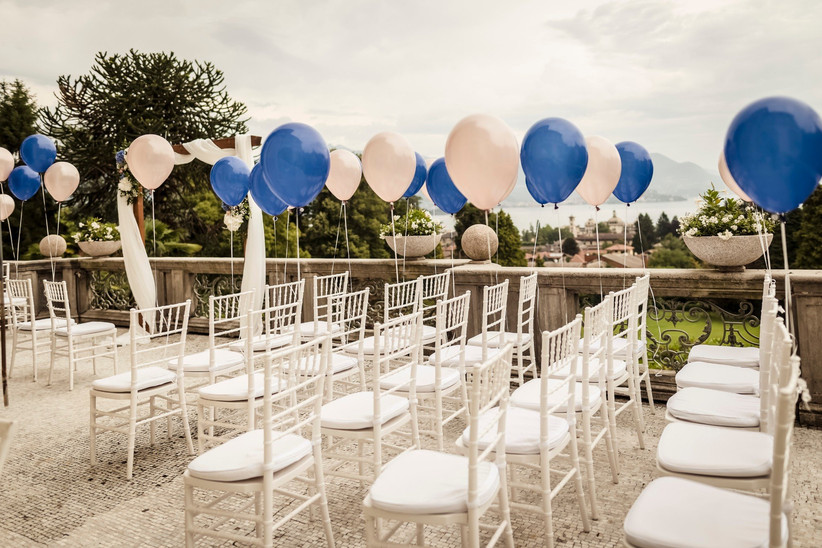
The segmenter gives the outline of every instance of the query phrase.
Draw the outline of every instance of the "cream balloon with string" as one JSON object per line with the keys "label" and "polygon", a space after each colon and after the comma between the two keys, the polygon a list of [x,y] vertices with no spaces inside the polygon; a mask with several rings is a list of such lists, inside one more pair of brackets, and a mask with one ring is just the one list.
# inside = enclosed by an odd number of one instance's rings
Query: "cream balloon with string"
{"label": "cream balloon with string", "polygon": [[174,150],[167,140],[158,135],[148,134],[139,137],[132,142],[127,151],[126,160],[130,171],[141,185],[149,190],[154,190],[161,186],[171,173],[175,162]]}
{"label": "cream balloon with string", "polygon": [[5,221],[13,212],[15,208],[15,203],[13,199],[10,195],[4,194],[0,194],[0,221]]}
{"label": "cream balloon with string", "polygon": [[592,136],[585,139],[588,152],[588,164],[582,179],[576,188],[576,192],[588,203],[598,208],[602,204],[608,199],[618,184],[621,173],[621,160],[617,149],[611,142],[601,136]]}
{"label": "cream balloon with string", "polygon": [[342,149],[338,149],[330,152],[330,170],[326,185],[331,193],[337,198],[342,201],[346,201],[350,199],[359,186],[362,176],[362,166],[360,161],[355,154],[347,150]]}
{"label": "cream balloon with string", "polygon": [[80,174],[76,167],[69,163],[61,161],[53,164],[47,169],[44,175],[44,184],[49,193],[55,201],[62,202],[69,198],[79,185],[80,179]]}
{"label": "cream balloon with string", "polygon": [[14,167],[14,158],[12,154],[5,148],[0,147],[0,181],[6,181]]}
{"label": "cream balloon with string", "polygon": [[383,201],[393,203],[401,198],[413,179],[416,169],[416,157],[413,149],[405,137],[393,132],[382,132],[373,136],[368,142],[363,150],[362,159],[362,169],[367,183]]}
{"label": "cream balloon with string", "polygon": [[738,185],[729,170],[725,157],[724,150],[720,154],[718,166],[720,177],[729,189],[745,202],[752,202],[752,200]]}

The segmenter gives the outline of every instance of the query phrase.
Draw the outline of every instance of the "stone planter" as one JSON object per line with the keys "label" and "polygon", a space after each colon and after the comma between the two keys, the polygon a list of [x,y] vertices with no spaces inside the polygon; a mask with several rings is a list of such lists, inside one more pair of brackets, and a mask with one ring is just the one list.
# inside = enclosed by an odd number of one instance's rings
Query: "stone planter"
{"label": "stone planter", "polygon": [[433,235],[417,236],[404,236],[398,235],[394,237],[390,236],[383,237],[387,244],[397,255],[404,256],[406,259],[411,258],[419,258],[424,257],[435,250],[442,237],[442,233]]}
{"label": "stone planter", "polygon": [[[703,236],[695,237],[683,236],[684,243],[696,257],[708,264],[715,266],[720,270],[743,270],[745,265],[752,263],[763,255],[763,248],[758,235],[748,235],[744,236],[733,236],[725,241],[718,236]],[[766,247],[770,245],[773,238],[773,234],[766,234]]]}
{"label": "stone planter", "polygon": [[80,249],[87,255],[91,257],[101,257],[108,256],[118,251],[121,247],[121,240],[115,240],[113,241],[82,241],[78,242]]}

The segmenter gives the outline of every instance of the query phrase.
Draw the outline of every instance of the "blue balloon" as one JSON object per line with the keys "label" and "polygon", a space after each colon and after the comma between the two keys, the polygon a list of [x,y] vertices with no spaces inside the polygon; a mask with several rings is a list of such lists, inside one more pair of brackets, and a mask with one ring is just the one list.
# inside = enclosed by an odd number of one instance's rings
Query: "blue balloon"
{"label": "blue balloon", "polygon": [[455,214],[463,208],[467,200],[457,188],[453,182],[446,168],[445,162],[445,158],[439,158],[433,162],[428,172],[426,187],[427,192],[436,206],[443,211],[449,214]]}
{"label": "blue balloon", "polygon": [[39,134],[35,134],[27,137],[22,143],[20,149],[20,155],[22,160],[32,169],[38,173],[44,173],[54,162],[56,158],[56,147],[54,142],[46,136]]}
{"label": "blue balloon", "polygon": [[650,184],[653,176],[653,162],[647,150],[636,142],[625,141],[615,144],[620,157],[622,166],[621,173],[617,186],[613,192],[616,197],[624,203],[634,202],[646,191]]}
{"label": "blue balloon", "polygon": [[19,166],[14,168],[9,176],[8,183],[10,192],[21,201],[25,201],[33,197],[37,192],[40,187],[41,182],[39,174],[28,166]]}
{"label": "blue balloon", "polygon": [[736,115],[727,132],[724,151],[729,171],[741,189],[759,206],[772,213],[782,214],[794,210],[806,200],[815,189],[822,175],[822,121],[817,113],[805,103],[785,97],[770,97],[752,103]]}
{"label": "blue balloon", "polygon": [[250,194],[255,203],[266,213],[276,218],[287,209],[288,205],[279,199],[272,191],[262,169],[262,165],[258,163],[251,171],[250,180]]}
{"label": "blue balloon", "polygon": [[404,198],[409,198],[417,194],[425,182],[427,175],[427,168],[424,160],[419,153],[415,153],[416,161],[416,168],[414,176],[409,187],[403,195]]}
{"label": "blue balloon", "polygon": [[287,123],[274,130],[268,137],[263,145],[260,160],[265,177],[270,184],[273,192],[284,202],[293,207],[302,207],[308,204],[319,194],[326,182],[330,168],[330,155],[326,142],[318,132],[310,126],[300,123]]}
{"label": "blue balloon", "polygon": [[528,191],[534,200],[538,203],[543,205],[549,202],[545,199],[541,192],[532,182],[527,176],[526,178],[526,187]]}
{"label": "blue balloon", "polygon": [[233,207],[239,205],[245,198],[249,190],[250,182],[250,170],[244,161],[235,156],[228,156],[217,160],[212,167],[210,174],[210,180],[213,190],[222,201],[227,205]]}
{"label": "blue balloon", "polygon": [[588,154],[583,134],[570,122],[561,118],[546,118],[535,123],[527,132],[522,143],[520,156],[522,167],[527,180],[547,202],[557,204],[567,199],[581,181],[588,164]]}

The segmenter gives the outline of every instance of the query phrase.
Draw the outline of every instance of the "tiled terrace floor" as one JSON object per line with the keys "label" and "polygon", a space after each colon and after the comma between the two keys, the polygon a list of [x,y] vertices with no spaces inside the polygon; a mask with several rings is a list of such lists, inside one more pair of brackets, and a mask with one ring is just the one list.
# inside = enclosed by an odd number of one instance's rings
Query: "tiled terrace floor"
{"label": "tiled terrace floor", "polygon": [[[149,446],[147,429],[138,433],[134,480],[125,481],[125,438],[111,434],[100,438],[101,463],[92,469],[88,456],[88,387],[93,378],[90,364],[81,366],[73,393],[69,391],[65,364],[58,368],[52,387],[45,384],[46,366],[40,365],[41,381],[32,384],[30,362],[26,359],[17,365],[10,387],[11,408],[0,410],[0,417],[19,420],[20,427],[0,484],[0,547],[54,546],[183,546],[184,536],[182,473],[192,457],[187,454],[178,421],[172,441],[161,435],[157,446]],[[597,482],[602,515],[589,533],[582,532],[573,489],[565,489],[554,505],[557,546],[603,547],[621,544],[622,523],[628,509],[643,487],[657,475],[654,459],[656,444],[665,423],[660,407],[655,416],[645,407],[648,424],[645,450],[639,450],[626,415],[618,424],[621,470],[619,485],[611,484],[604,449],[597,449]],[[795,546],[822,546],[822,431],[800,428],[795,431],[793,461]],[[328,493],[337,546],[364,546],[361,504],[365,492],[356,483],[339,479],[328,479]],[[277,546],[324,546],[320,522],[309,522],[306,516],[290,523],[278,536]],[[514,514],[514,533],[517,546],[542,546],[542,527],[539,521],[528,515]],[[458,546],[458,531],[432,531],[429,540],[433,546]],[[190,350],[201,349],[206,342],[204,337],[190,337]],[[100,376],[109,374],[109,362],[101,359]],[[448,447],[458,435],[457,426],[448,432]],[[127,352],[121,349],[122,364],[126,364]]]}

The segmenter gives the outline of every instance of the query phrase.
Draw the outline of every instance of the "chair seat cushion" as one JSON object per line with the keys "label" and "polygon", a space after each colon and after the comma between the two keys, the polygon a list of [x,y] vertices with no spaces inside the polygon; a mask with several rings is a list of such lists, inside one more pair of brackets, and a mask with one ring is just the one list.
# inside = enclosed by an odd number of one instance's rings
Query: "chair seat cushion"
{"label": "chair seat cushion", "polygon": [[[270,349],[270,350],[281,348],[292,343],[293,339],[292,333],[283,333],[285,334],[271,335],[270,340],[265,334],[256,336],[252,338],[252,352],[263,352]],[[229,345],[229,349],[236,352],[245,352],[248,344],[244,341],[238,341]]]}
{"label": "chair seat cushion", "polygon": [[[226,402],[230,402],[247,400],[249,396],[248,377],[247,373],[238,376],[223,380],[203,387],[198,390],[199,397],[205,400]],[[252,380],[253,390],[253,398],[255,399],[263,396],[264,390],[264,374],[260,372],[253,374]],[[272,394],[279,392],[279,381],[276,379],[272,379]]]}
{"label": "chair seat cushion", "polygon": [[[757,497],[719,488],[680,478],[664,477],[653,480],[641,493],[629,511],[624,522],[625,539],[636,547],[694,548],[722,547],[727,548],[766,548],[769,544],[769,503]],[[783,515],[783,542],[787,540],[787,521]]]}
{"label": "chair seat cushion", "polygon": [[[76,336],[81,335],[89,335],[97,333],[104,333],[108,331],[116,331],[116,327],[113,323],[107,322],[91,321],[93,322],[77,323],[71,325],[71,333]],[[68,336],[68,327],[64,325],[55,329],[54,333],[59,336]]]}
{"label": "chair seat cushion", "polygon": [[739,367],[758,368],[759,366],[760,352],[758,347],[737,347],[701,344],[693,347],[688,356],[688,362],[706,362]]}
{"label": "chair seat cushion", "polygon": [[436,327],[424,324],[423,323],[421,330],[421,342],[428,343],[434,341],[436,337]]}
{"label": "chair seat cushion", "polygon": [[[458,367],[460,362],[460,349],[459,345],[454,345],[443,349],[440,354],[441,358],[441,365],[445,367]],[[465,366],[472,366],[481,364],[483,360],[482,353],[482,347],[478,346],[471,346],[465,345]],[[493,348],[488,348],[488,360],[499,353],[499,349]],[[436,364],[436,354],[431,354],[427,361],[432,364]]]}
{"label": "chair seat cushion", "polygon": [[[469,462],[467,457],[427,450],[415,450],[403,453],[389,462],[374,482],[369,491],[372,505],[377,508],[389,511],[413,514],[442,514],[467,512]],[[496,466],[489,462],[480,462],[478,466],[478,505],[484,505],[497,494],[500,483]]]}
{"label": "chair seat cushion", "polygon": [[735,393],[740,394],[758,394],[759,382],[759,370],[748,368],[702,362],[689,362],[676,373],[676,382],[678,389],[689,387],[696,387]]}
{"label": "chair seat cushion", "polygon": [[[321,426],[328,428],[354,430],[372,428],[374,420],[374,392],[358,392],[349,394],[323,405],[321,413]],[[409,402],[407,398],[391,394],[381,396],[381,425],[407,411],[409,407]]]}
{"label": "chair seat cushion", "polygon": [[331,324],[330,329],[327,321],[319,321],[316,323],[312,321],[308,322],[302,322],[299,327],[300,336],[303,338],[310,338],[328,335],[330,333],[337,333],[341,331],[342,327],[340,324],[336,323]]}
{"label": "chair seat cushion", "polygon": [[[330,361],[331,373],[334,374],[349,370],[357,366],[358,362],[357,358],[339,351],[330,353],[329,357]],[[320,362],[309,356],[300,359],[298,367],[298,371],[302,374],[316,374]],[[287,369],[291,366],[287,363],[283,366]]]}
{"label": "chair seat cushion", "polygon": [[[608,363],[597,359],[592,359],[589,363],[589,381],[595,382],[599,379],[600,369],[603,363]],[[613,375],[613,379],[618,379],[624,376],[627,370],[627,364],[624,360],[612,359]],[[571,371],[570,364],[559,368],[549,375],[552,378],[563,379],[568,377]],[[583,359],[581,355],[576,359],[574,373],[577,379],[583,379]]]}
{"label": "chair seat cushion", "polygon": [[27,297],[13,297],[6,293],[4,297],[4,303],[8,306],[18,307],[21,308],[27,305]]}
{"label": "chair seat cushion", "polygon": [[[244,355],[238,352],[222,348],[214,350],[214,363],[212,368],[210,361],[210,350],[207,349],[197,353],[187,355],[183,357],[183,372],[207,372],[211,370],[219,371],[244,363]],[[177,360],[173,359],[168,362],[169,369],[176,369],[177,365]]]}
{"label": "chair seat cushion", "polygon": [[[374,335],[363,337],[362,341],[363,353],[367,356],[373,356],[375,353],[375,339]],[[351,355],[358,355],[359,349],[360,341],[356,341],[348,344],[340,348],[341,351]]]}
{"label": "chair seat cushion", "polygon": [[[540,411],[540,395],[541,387],[539,378],[527,382],[515,390],[511,396],[510,405]],[[549,408],[563,401],[567,396],[566,388],[555,389],[564,382],[558,379],[548,379],[548,388],[551,392],[548,397],[548,404]],[[598,386],[589,385],[589,408],[593,408],[600,402],[601,392]],[[583,408],[582,393],[582,383],[575,383],[574,401],[575,411],[581,412]],[[565,411],[567,407],[563,404],[557,408],[557,412]]]}
{"label": "chair seat cushion", "polygon": [[760,426],[760,402],[759,397],[694,387],[689,387],[679,391],[669,398],[667,405],[668,412],[675,418],[686,421],[717,426],[750,428]]}
{"label": "chair seat cushion", "polygon": [[[34,330],[39,331],[51,330],[51,318],[43,318],[34,321],[33,323],[29,321],[25,322],[18,322],[16,327],[20,330],[25,331],[30,331]],[[56,319],[55,324],[57,328],[64,328],[67,324],[66,319]],[[72,319],[71,324],[72,326],[76,325],[76,321]]]}
{"label": "chair seat cushion", "polygon": [[[517,342],[517,332],[505,332],[500,340],[499,331],[492,331],[487,334],[487,343],[489,347],[498,348],[505,345],[505,344],[512,343],[516,346]],[[468,339],[467,344],[473,346],[482,346],[482,334],[478,334]],[[531,339],[531,335],[528,333],[522,333],[522,345],[527,344]],[[502,344],[499,343],[501,339]]]}
{"label": "chair seat cushion", "polygon": [[[621,336],[612,338],[612,345],[614,356],[624,360],[628,353],[628,339]],[[636,339],[636,345],[634,348],[635,357],[641,355],[645,350],[645,342]],[[590,352],[595,352],[599,350],[599,341],[595,340],[590,343]],[[579,344],[579,352],[582,353],[584,339],[580,339]]]}
{"label": "chair seat cushion", "polygon": [[[159,386],[176,380],[176,374],[165,368],[153,366],[138,368],[136,386],[137,390],[142,390]],[[93,381],[92,388],[100,391],[121,393],[131,391],[131,370],[123,373]]]}
{"label": "chair seat cushion", "polygon": [[[229,440],[222,444],[211,449],[194,459],[187,467],[191,476],[207,480],[231,482],[261,477],[263,473],[264,459],[264,431],[260,429],[247,432]],[[273,472],[279,471],[312,453],[312,447],[309,440],[294,434],[287,434],[275,440],[272,446],[273,452]]]}
{"label": "chair seat cushion", "polygon": [[[519,407],[509,407],[506,418],[505,445],[506,453],[513,454],[540,454],[540,412]],[[553,449],[569,438],[569,425],[567,420],[554,416],[548,416],[548,450]],[[491,443],[497,432],[496,423],[499,416],[499,408],[493,408],[482,414],[479,419],[480,431],[485,431],[490,425],[491,427],[478,441],[479,450],[484,450]],[[470,428],[466,428],[462,435],[462,442],[466,447],[470,440]]]}
{"label": "chair seat cushion", "polygon": [[[419,392],[431,393],[435,391],[436,377],[436,366],[430,365],[418,365],[416,375],[416,391]],[[380,380],[380,387],[384,389],[390,389],[401,384],[406,391],[410,381],[411,371],[411,367],[406,367],[392,374],[388,375]],[[445,389],[458,383],[460,378],[460,371],[455,368],[441,367],[440,389]]]}
{"label": "chair seat cushion", "polygon": [[666,426],[659,440],[657,452],[657,462],[663,468],[671,472],[709,476],[750,478],[766,476],[771,472],[773,448],[773,437],[761,432],[738,430],[705,425],[677,422]]}

